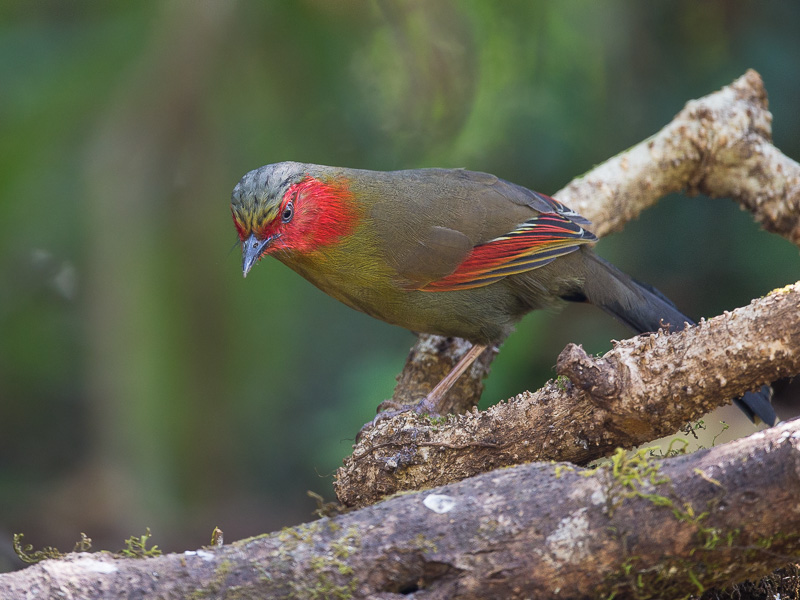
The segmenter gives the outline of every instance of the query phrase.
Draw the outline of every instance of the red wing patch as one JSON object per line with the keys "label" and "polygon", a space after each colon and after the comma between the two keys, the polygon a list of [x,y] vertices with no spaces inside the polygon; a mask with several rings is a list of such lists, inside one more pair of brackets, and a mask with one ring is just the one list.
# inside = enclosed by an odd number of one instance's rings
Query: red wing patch
{"label": "red wing patch", "polygon": [[433,292],[462,290],[485,286],[495,282],[507,276],[517,274],[540,267],[551,262],[556,258],[574,251],[582,244],[597,241],[594,235],[568,218],[558,214],[550,213],[537,216],[523,223],[511,232],[482,244],[477,245],[454,272],[421,288],[421,290]]}

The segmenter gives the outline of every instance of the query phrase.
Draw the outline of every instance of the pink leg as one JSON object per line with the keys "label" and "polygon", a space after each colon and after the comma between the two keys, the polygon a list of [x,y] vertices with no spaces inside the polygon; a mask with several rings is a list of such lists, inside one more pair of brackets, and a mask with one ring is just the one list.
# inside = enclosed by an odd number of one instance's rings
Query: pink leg
{"label": "pink leg", "polygon": [[415,408],[416,413],[433,413],[438,414],[438,406],[440,401],[455,383],[460,376],[466,371],[487,347],[486,345],[474,344],[447,375],[438,383],[424,399],[419,402]]}
{"label": "pink leg", "polygon": [[[474,344],[447,375],[436,385],[426,397],[413,406],[403,405],[398,408],[381,410],[373,420],[364,425],[356,437],[356,442],[372,427],[381,421],[392,417],[410,409],[419,414],[426,414],[439,415],[438,406],[443,396],[447,393],[457,380],[470,366],[487,347],[486,345]],[[385,406],[389,401],[380,405]]]}

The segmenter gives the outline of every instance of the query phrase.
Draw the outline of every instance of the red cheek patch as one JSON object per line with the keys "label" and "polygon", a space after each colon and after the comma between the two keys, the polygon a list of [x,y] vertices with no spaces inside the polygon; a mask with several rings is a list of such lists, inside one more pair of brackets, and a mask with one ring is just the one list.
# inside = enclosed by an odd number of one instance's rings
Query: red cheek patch
{"label": "red cheek patch", "polygon": [[361,211],[356,199],[349,189],[345,181],[337,180],[331,183],[325,183],[308,175],[304,180],[290,187],[285,194],[281,204],[280,216],[289,200],[294,203],[294,216],[289,223],[282,223],[279,216],[274,221],[267,235],[280,234],[273,247],[277,249],[306,253],[337,243],[341,238],[351,234],[357,225]]}

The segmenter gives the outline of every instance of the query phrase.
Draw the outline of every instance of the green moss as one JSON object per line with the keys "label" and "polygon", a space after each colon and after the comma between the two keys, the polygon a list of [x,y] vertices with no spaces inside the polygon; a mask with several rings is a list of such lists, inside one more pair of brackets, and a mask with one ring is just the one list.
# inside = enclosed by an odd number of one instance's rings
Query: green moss
{"label": "green moss", "polygon": [[226,580],[233,570],[233,564],[229,559],[224,559],[216,566],[213,581],[202,588],[196,590],[187,597],[190,600],[203,600],[207,598],[216,597],[220,590],[225,589],[226,593],[225,598],[234,598],[239,597],[234,592],[240,591],[225,585]]}
{"label": "green moss", "polygon": [[768,293],[767,295],[780,295],[792,293],[796,291],[796,284],[789,284],[781,288],[777,288]]}
{"label": "green moss", "polygon": [[67,555],[61,552],[55,547],[46,546],[40,550],[34,550],[31,544],[23,546],[22,541],[24,534],[20,533],[13,534],[13,548],[16,555],[24,562],[30,564],[34,564],[47,559],[53,559],[62,558]]}
{"label": "green moss", "polygon": [[352,526],[339,538],[330,544],[331,551],[336,558],[341,559],[347,559],[360,545],[360,535],[357,527]]}
{"label": "green moss", "polygon": [[[706,447],[700,443],[692,449],[692,440],[681,437],[675,437],[670,442],[668,447],[665,452],[657,448],[652,449],[653,455],[662,458],[667,458],[687,454]],[[708,428],[704,420],[700,420],[694,423],[688,423],[680,430],[688,438],[693,438],[696,442],[700,440],[697,434],[698,431],[706,431]],[[721,429],[714,436],[711,442],[711,447],[715,446],[719,437],[730,427],[725,421],[720,421]]]}
{"label": "green moss", "polygon": [[712,447],[716,446],[717,441],[718,437],[728,429],[729,429],[729,425],[726,422],[722,421],[719,423],[721,423],[723,427],[721,431],[716,434],[712,440]]}
{"label": "green moss", "polygon": [[314,536],[321,531],[320,523],[324,522],[320,520],[312,522],[301,524],[297,526],[283,528],[277,535],[277,539],[290,550],[294,548],[300,543],[312,544],[314,540]]}
{"label": "green moss", "polygon": [[[31,544],[23,546],[22,541],[24,534],[18,533],[13,535],[13,539],[12,543],[15,554],[24,562],[30,564],[34,564],[47,559],[54,559],[63,558],[67,554],[60,551],[55,547],[47,546],[39,550],[34,550]],[[81,537],[75,544],[72,551],[75,552],[89,552],[92,547],[92,540],[82,532]]]}
{"label": "green moss", "polygon": [[312,579],[310,583],[300,582],[292,582],[290,598],[316,600],[346,600],[351,599],[357,588],[358,580],[354,576],[353,568],[344,561],[360,547],[360,534],[357,527],[351,526],[339,537],[329,543],[329,551],[322,554],[318,554],[309,559],[308,566]]}
{"label": "green moss", "polygon": [[[610,474],[610,482],[606,491],[608,513],[610,517],[626,498],[641,498],[669,511],[673,518],[694,528],[694,544],[687,556],[665,556],[659,565],[645,569],[638,567],[641,558],[634,556],[626,557],[607,579],[604,592],[610,598],[618,596],[641,598],[687,597],[686,590],[690,585],[697,594],[702,594],[707,588],[728,582],[735,567],[743,578],[747,576],[744,569],[749,561],[778,541],[785,542],[788,537],[781,534],[767,537],[750,544],[741,565],[734,567],[725,555],[727,549],[742,544],[740,530],[708,526],[707,521],[720,498],[707,502],[703,510],[699,510],[687,502],[679,502],[671,488],[671,480],[660,471],[661,464],[653,458],[652,449],[646,448],[631,454],[618,450],[599,470]],[[699,469],[695,469],[695,474],[720,488],[720,495],[725,493],[720,483]],[[618,535],[617,530],[610,527],[609,532]],[[800,534],[791,534],[797,539]]]}
{"label": "green moss", "polygon": [[81,532],[80,534],[81,538],[75,545],[72,552],[89,552],[92,547],[92,539],[88,537],[85,533]]}
{"label": "green moss", "polygon": [[447,423],[448,419],[446,415],[431,415],[426,413],[425,416],[431,425],[436,426],[443,425]]}
{"label": "green moss", "polygon": [[555,476],[557,479],[561,477],[562,473],[567,472],[572,472],[576,470],[573,466],[565,464],[555,464]]}
{"label": "green moss", "polygon": [[691,568],[688,568],[687,574],[690,580],[697,588],[698,593],[701,594],[705,591],[705,587],[699,580]]}
{"label": "green moss", "polygon": [[412,543],[416,549],[421,551],[424,554],[429,554],[438,552],[438,547],[436,543],[420,533],[412,539]]}
{"label": "green moss", "polygon": [[[310,523],[284,529],[274,536],[278,545],[271,555],[277,570],[297,569],[308,574],[306,578],[293,581],[289,584],[288,597],[295,599],[323,600],[321,599],[344,600],[351,598],[357,589],[358,581],[351,566],[345,562],[360,546],[360,534],[357,527],[352,526],[343,531],[340,524],[329,519],[324,519]],[[329,539],[326,551],[321,552],[314,547],[325,538]],[[299,557],[308,555],[313,554],[302,565],[298,565]],[[275,594],[286,596],[286,591],[284,587],[281,594]],[[264,580],[267,584],[272,580]]]}
{"label": "green moss", "polygon": [[138,536],[132,536],[125,540],[125,547],[116,554],[125,558],[145,558],[159,556],[163,554],[156,544],[148,549],[147,545],[152,535],[150,529],[146,528],[145,534]]}
{"label": "green moss", "polygon": [[592,474],[606,468],[610,473],[612,481],[606,492],[608,516],[612,516],[617,507],[627,498],[638,497],[645,499],[659,506],[670,506],[673,502],[668,498],[659,494],[641,491],[644,485],[648,484],[654,488],[662,484],[670,482],[668,478],[659,476],[660,464],[653,459],[653,452],[658,449],[654,447],[647,447],[630,454],[619,447],[605,465],[600,465]]}
{"label": "green moss", "polygon": [[223,532],[219,527],[215,527],[212,533],[210,547],[221,547],[224,543],[224,536]]}
{"label": "green moss", "polygon": [[[609,598],[620,595],[639,599],[687,597],[687,583],[694,587],[695,594],[699,595],[716,586],[725,586],[735,573],[741,581],[750,576],[758,580],[758,584],[747,582],[725,591],[714,590],[702,598],[721,598],[778,597],[775,593],[776,589],[800,589],[800,583],[785,581],[782,577],[760,579],[757,567],[751,571],[748,566],[751,561],[755,561],[766,551],[774,555],[776,551],[768,549],[777,542],[797,541],[800,534],[780,534],[763,538],[750,545],[741,561],[733,563],[723,554],[719,554],[721,546],[732,547],[740,534],[738,529],[722,535],[717,530],[716,535],[701,532],[700,545],[690,553],[690,558],[666,556],[659,565],[637,570],[638,557],[629,557],[606,580],[606,592]],[[738,591],[762,586],[771,593],[756,596]],[[787,561],[797,560],[798,553],[785,555]],[[787,597],[798,597],[788,593]],[[705,543],[701,540],[705,534]]]}
{"label": "green moss", "polygon": [[[23,546],[22,540],[24,535],[19,533],[13,535],[13,548],[18,557],[24,562],[31,564],[47,559],[56,559],[65,557],[66,553],[60,551],[54,547],[47,546],[40,550],[33,550],[33,546],[29,544]],[[125,540],[125,547],[112,556],[126,558],[142,558],[160,556],[161,552],[157,545],[148,548],[147,544],[152,535],[148,527],[144,535],[138,536],[133,536]],[[73,552],[89,552],[92,548],[92,540],[84,533],[80,533],[81,537],[73,547]]]}
{"label": "green moss", "polygon": [[335,533],[341,530],[341,526],[338,522],[331,518],[328,522],[329,531],[332,533]]}

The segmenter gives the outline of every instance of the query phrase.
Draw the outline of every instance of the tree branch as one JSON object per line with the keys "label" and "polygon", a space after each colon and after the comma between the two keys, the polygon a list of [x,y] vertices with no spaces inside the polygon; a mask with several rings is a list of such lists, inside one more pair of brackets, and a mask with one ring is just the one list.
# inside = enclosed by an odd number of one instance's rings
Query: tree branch
{"label": "tree branch", "polygon": [[630,448],[676,432],[688,421],[695,420],[731,399],[776,379],[800,373],[800,281],[741,308],[672,334],[661,332],[619,342],[601,358],[589,357],[579,346],[569,345],[562,353],[556,366],[559,377],[536,392],[527,392],[482,412],[476,411],[440,422],[409,412],[378,423],[359,440],[352,454],[338,471],[334,486],[340,501],[347,506],[364,506],[396,492],[442,485],[496,468],[532,461],[556,460],[584,464],[606,455],[617,447]]}
{"label": "tree branch", "polygon": [[402,598],[413,592],[416,599],[530,598],[558,593],[559,597],[680,597],[709,587],[762,576],[800,554],[800,511],[796,511],[800,488],[800,421],[793,421],[728,444],[676,458],[655,460],[644,450],[629,458],[619,451],[607,465],[595,470],[579,470],[568,464],[529,464],[497,471],[426,492],[402,495],[365,509],[221,547],[147,559],[116,559],[104,554],[77,554],[0,577],[0,598],[182,598],[194,594],[272,598]]}
{"label": "tree branch", "polygon": [[751,212],[768,229],[800,246],[800,164],[785,156],[771,144],[771,116],[762,79],[756,71],[748,70],[743,76],[719,91],[688,103],[669,124],[653,136],[603,163],[556,193],[555,197],[591,220],[594,232],[600,237],[622,229],[626,223],[667,194],[684,191],[690,194],[700,192],[713,197],[729,197]]}
{"label": "tree branch", "polygon": [[[743,76],[721,90],[697,100],[690,101],[674,120],[653,136],[603,163],[570,183],[553,196],[593,222],[592,231],[600,237],[621,230],[625,224],[664,196],[673,192],[703,193],[713,197],[729,197],[751,212],[765,228],[800,245],[800,164],[785,156],[771,144],[771,116],[762,79],[756,71],[748,70]],[[405,386],[405,369],[392,399],[396,403],[408,403],[421,399],[441,378],[438,373],[447,372],[468,348],[454,347],[448,352],[455,340],[422,334],[411,352],[417,360],[426,364],[430,369],[413,374],[414,387]],[[476,405],[482,390],[481,380],[488,375],[490,360],[461,377],[458,390],[452,390],[446,407],[463,407],[464,412]]]}
{"label": "tree branch", "polygon": [[[560,384],[551,383],[535,394],[521,394],[515,401],[435,428],[412,415],[401,415],[363,433],[353,455],[337,473],[336,491],[343,504],[360,506],[396,491],[443,484],[500,466],[527,460],[557,459],[584,462],[603,455],[616,446],[631,447],[678,430],[682,424],[761,383],[772,381],[774,376],[750,377],[750,383],[734,392],[730,382],[736,379],[727,357],[706,358],[692,376],[681,354],[651,356],[655,369],[679,369],[689,377],[680,388],[648,389],[646,394],[629,388],[641,371],[639,366],[619,374],[611,387],[600,367],[573,347],[561,354],[559,372],[580,386],[592,385],[605,401],[584,394],[576,404],[575,390],[559,390]],[[554,196],[593,220],[593,230],[602,236],[621,229],[625,223],[664,195],[681,190],[732,197],[771,230],[800,245],[800,164],[784,156],[771,143],[771,118],[761,77],[752,69],[730,85],[699,100],[690,101],[672,122],[652,137],[609,160],[568,185]],[[469,346],[458,340],[422,335],[410,356],[425,369],[415,368],[410,357],[394,394],[393,402],[416,400],[433,387]],[[440,413],[466,411],[476,406],[493,354],[460,379],[459,388],[448,395]],[[747,368],[753,376],[771,353],[767,345],[748,355],[737,353],[737,374]],[[770,321],[770,305],[755,309],[766,329],[778,330],[797,320],[793,313],[784,324]],[[659,409],[667,418],[643,419],[643,398],[660,397]],[[699,333],[667,338],[667,344],[680,344],[683,352],[689,352]],[[726,316],[716,329],[739,329],[741,322]],[[713,376],[729,384],[716,386],[707,369],[715,370]],[[747,344],[758,337],[746,338],[740,335],[736,342]],[[790,359],[784,368],[796,375],[794,364]],[[712,334],[705,343],[718,348]],[[593,382],[581,376],[594,373]],[[799,347],[795,340],[791,353]]]}

